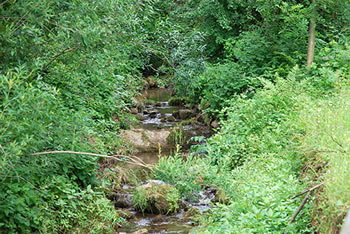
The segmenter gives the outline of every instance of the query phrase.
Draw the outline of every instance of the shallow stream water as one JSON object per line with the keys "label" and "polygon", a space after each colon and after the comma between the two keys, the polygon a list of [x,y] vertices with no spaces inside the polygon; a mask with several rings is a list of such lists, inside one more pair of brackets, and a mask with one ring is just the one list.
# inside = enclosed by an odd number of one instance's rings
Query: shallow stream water
{"label": "shallow stream water", "polygon": [[[166,121],[164,120],[182,107],[176,106],[169,106],[169,99],[171,96],[171,90],[160,88],[155,89],[150,89],[143,92],[143,95],[145,99],[145,108],[141,113],[137,113],[140,117],[141,121],[134,127],[148,130],[157,131],[160,129],[167,129],[175,126],[181,120],[177,119],[173,119],[173,121]],[[182,219],[185,212],[184,209],[174,215],[170,215],[142,214],[131,208],[128,210],[136,216],[128,222],[128,224],[118,229],[118,233],[132,233],[141,230],[146,230],[150,233],[188,233],[193,226],[191,222],[187,219]],[[194,196],[199,200],[195,203],[185,202],[187,207],[191,207],[196,208],[202,212],[203,211],[210,208],[214,196],[211,191],[204,191]],[[209,127],[201,126],[185,125],[183,128],[189,136],[197,136],[201,135],[208,136],[212,133]],[[135,155],[147,164],[156,164],[159,159],[159,151],[154,151],[152,152],[140,152]],[[162,156],[171,154],[171,152],[162,152]]]}

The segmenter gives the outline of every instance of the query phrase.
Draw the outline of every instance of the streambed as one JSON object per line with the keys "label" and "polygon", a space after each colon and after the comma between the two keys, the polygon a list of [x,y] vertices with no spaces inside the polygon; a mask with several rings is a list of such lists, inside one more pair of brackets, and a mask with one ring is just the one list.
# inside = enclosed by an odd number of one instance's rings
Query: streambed
{"label": "streambed", "polygon": [[[134,125],[131,130],[127,130],[122,133],[122,137],[134,147],[134,155],[140,159],[145,163],[154,165],[158,162],[159,158],[171,154],[175,147],[174,142],[169,142],[169,137],[174,127],[181,127],[185,139],[183,143],[188,141],[192,136],[203,136],[207,137],[212,134],[212,130],[206,125],[196,121],[186,121],[189,123],[179,125],[180,122],[191,119],[193,120],[197,118],[198,113],[180,106],[172,106],[168,104],[171,97],[171,90],[162,88],[156,88],[154,89],[149,89],[143,92],[142,106],[133,110],[135,116],[140,120],[138,124]],[[202,212],[210,208],[212,203],[215,198],[215,194],[209,189],[193,195],[198,202],[182,201],[186,208],[180,210],[177,214],[171,215],[163,215],[139,212],[132,207],[126,209],[131,213],[133,218],[129,219],[127,224],[117,230],[117,233],[187,233],[194,226],[191,220],[184,211],[194,208]],[[183,146],[184,152],[188,149],[190,144],[185,143]],[[128,167],[138,169],[135,165],[126,165]],[[130,198],[131,194],[126,192],[125,196]],[[129,191],[131,189],[126,185]]]}

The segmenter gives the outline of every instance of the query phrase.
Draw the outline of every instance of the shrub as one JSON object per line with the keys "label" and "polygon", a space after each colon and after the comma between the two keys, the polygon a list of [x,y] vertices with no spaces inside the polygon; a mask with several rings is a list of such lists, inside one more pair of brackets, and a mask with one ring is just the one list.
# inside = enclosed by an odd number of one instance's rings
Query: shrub
{"label": "shrub", "polygon": [[252,85],[251,78],[246,76],[239,68],[238,64],[232,63],[224,63],[226,64],[208,65],[206,71],[202,74],[196,79],[192,81],[193,92],[189,92],[190,100],[200,103],[200,107],[213,116],[218,114],[223,107],[227,106],[227,100],[231,99],[233,95],[247,91],[248,87]]}
{"label": "shrub", "polygon": [[207,148],[209,157],[213,162],[225,167],[233,168],[241,164],[247,159],[258,155],[264,152],[268,152],[272,151],[277,152],[290,143],[288,136],[292,136],[295,131],[288,124],[284,125],[285,122],[294,115],[298,105],[297,98],[301,91],[302,84],[295,82],[295,76],[300,71],[296,68],[289,76],[288,80],[278,79],[276,84],[266,81],[262,81],[265,84],[264,88],[256,92],[253,98],[249,99],[243,96],[231,100],[231,105],[224,110],[228,120],[223,122],[221,131],[209,139]]}
{"label": "shrub", "polygon": [[[103,194],[93,191],[90,184],[96,185],[96,159],[85,156],[70,155],[36,156],[28,156],[28,154],[46,150],[64,150],[68,149],[86,151],[94,151],[86,139],[95,135],[93,128],[88,128],[94,124],[83,112],[73,112],[64,106],[59,98],[59,92],[46,84],[40,84],[34,86],[25,82],[26,71],[16,71],[0,76],[0,83],[3,91],[0,95],[0,132],[1,152],[0,167],[1,175],[0,230],[7,232],[29,232],[34,230],[63,232],[74,229],[91,229],[90,225],[99,230],[110,230],[119,222],[112,205],[105,199]],[[104,214],[97,212],[96,208],[104,210]],[[91,224],[98,221],[98,225]]]}
{"label": "shrub", "polygon": [[279,233],[285,231],[292,233],[309,233],[310,216],[307,212],[310,208],[310,204],[303,208],[303,215],[298,216],[296,221],[292,225],[288,225],[292,215],[298,207],[301,200],[290,202],[290,197],[297,194],[302,190],[303,186],[299,183],[298,179],[294,174],[295,172],[293,166],[295,158],[290,155],[280,156],[273,154],[265,153],[254,159],[251,159],[242,166],[235,169],[231,172],[222,172],[222,180],[226,182],[220,184],[231,199],[230,205],[217,205],[217,207],[210,210],[209,214],[202,218],[201,225],[196,232],[201,233]]}

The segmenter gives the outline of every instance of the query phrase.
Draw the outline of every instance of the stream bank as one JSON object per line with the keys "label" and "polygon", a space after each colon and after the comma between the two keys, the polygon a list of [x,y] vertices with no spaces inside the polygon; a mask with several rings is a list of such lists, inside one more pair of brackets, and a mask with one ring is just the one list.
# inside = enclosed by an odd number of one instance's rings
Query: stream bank
{"label": "stream bank", "polygon": [[[132,146],[132,154],[146,164],[154,165],[158,162],[159,158],[172,154],[176,149],[176,145],[180,144],[182,153],[186,154],[192,143],[199,144],[189,140],[193,137],[197,136],[210,137],[213,132],[209,126],[204,123],[203,116],[194,110],[190,109],[184,107],[182,102],[172,96],[172,90],[163,88],[154,88],[143,91],[143,96],[134,100],[134,106],[130,112],[140,121],[129,130],[123,130],[121,135],[125,142]],[[183,199],[178,201],[178,209],[174,212],[151,212],[148,210],[143,211],[138,208],[133,199],[133,194],[142,188],[155,187],[165,182],[152,181],[148,172],[136,165],[125,163],[118,163],[118,167],[128,169],[128,173],[133,175],[138,174],[138,181],[133,183],[125,179],[125,181],[121,181],[122,187],[113,192],[110,197],[121,214],[127,220],[127,224],[117,229],[117,233],[188,233],[194,224],[194,217],[212,207],[215,199],[215,191],[208,188],[198,194],[194,194],[195,202],[190,202]],[[162,195],[151,199],[158,201]],[[171,185],[165,185],[171,188]]]}

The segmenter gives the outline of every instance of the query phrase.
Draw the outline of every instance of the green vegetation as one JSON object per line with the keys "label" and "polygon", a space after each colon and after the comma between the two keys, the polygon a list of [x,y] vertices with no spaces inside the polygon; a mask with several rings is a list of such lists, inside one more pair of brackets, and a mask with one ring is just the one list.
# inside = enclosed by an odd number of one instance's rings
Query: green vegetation
{"label": "green vegetation", "polygon": [[163,214],[176,213],[179,209],[179,202],[180,198],[179,193],[177,189],[166,184],[158,184],[152,181],[147,184],[136,188],[132,199],[134,204],[136,208],[142,211],[142,212],[147,211],[151,213],[158,213]]}
{"label": "green vegetation", "polygon": [[[220,2],[192,1],[193,6],[198,3],[196,10],[190,10],[183,17],[194,16],[196,26],[194,32],[201,32],[204,36],[192,48],[198,48],[201,44],[206,46],[207,50],[195,50],[203,54],[189,54],[187,60],[179,64],[175,74],[177,92],[189,98],[190,102],[199,103],[199,108],[213,118],[221,117],[221,129],[202,146],[197,150],[208,152],[205,158],[191,156],[184,159],[179,155],[161,159],[154,171],[155,177],[175,185],[183,196],[187,197],[207,186],[216,187],[223,190],[230,199],[229,205],[219,205],[202,218],[198,233],[275,233],[287,231],[293,233],[320,231],[322,233],[337,232],[349,207],[348,188],[348,147],[349,120],[346,114],[350,72],[349,33],[345,27],[349,22],[344,15],[349,16],[349,3],[342,1],[335,3],[328,1],[316,1],[317,17],[317,39],[314,62],[311,67],[306,67],[306,59],[309,13],[314,6],[305,1],[297,3],[293,1],[224,1]],[[315,192],[318,198],[307,204],[291,225],[287,225],[300,204],[303,197],[292,200],[290,198],[321,182],[326,184]],[[335,17],[330,14],[336,9],[343,13]],[[331,22],[332,17],[338,24]]]}
{"label": "green vegetation", "polygon": [[[102,177],[98,157],[66,153],[32,155],[37,152],[56,151],[73,151],[106,154],[128,152],[119,136],[119,130],[128,128],[132,119],[128,113],[135,103],[134,96],[145,86],[174,86],[177,95],[172,100],[173,104],[199,107],[207,120],[220,120],[220,129],[202,145],[192,148],[193,154],[184,159],[180,152],[160,160],[153,170],[154,177],[176,187],[170,187],[155,197],[146,191],[137,190],[133,199],[139,210],[146,210],[148,201],[164,198],[168,206],[162,213],[177,212],[180,198],[194,199],[193,194],[208,186],[219,190],[229,199],[202,215],[197,233],[308,233],[313,232],[336,233],[350,207],[350,170],[349,146],[350,132],[349,105],[350,51],[350,2],[346,0],[332,1],[328,0],[208,1],[201,0],[175,1],[152,0],[24,1],[9,0],[0,2],[0,232],[8,233],[25,232],[61,233],[80,232],[113,233],[122,220],[106,196],[105,192],[123,182],[122,170],[106,171]],[[292,224],[287,225],[304,197],[290,198],[319,183],[325,184],[313,192],[312,197]],[[309,22],[316,22],[316,34],[314,60],[310,67],[306,65],[309,31]],[[180,126],[172,132],[172,142],[182,143],[184,137]],[[111,182],[106,184],[101,178],[109,178]]]}
{"label": "green vegetation", "polygon": [[60,154],[29,156],[29,154],[45,151],[66,150],[85,152],[110,153],[123,150],[120,140],[115,136],[119,129],[128,127],[129,117],[125,114],[137,89],[142,88],[140,77],[150,60],[151,48],[148,44],[148,31],[145,26],[159,16],[149,3],[140,8],[137,1],[11,1],[0,3],[0,72],[0,176],[0,232],[28,232],[37,231],[51,233],[89,230],[103,233],[112,232],[120,221],[112,205],[99,190],[100,184],[97,178],[98,163],[95,157],[67,154]]}

